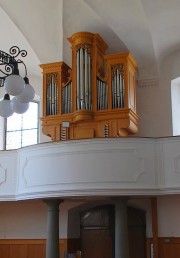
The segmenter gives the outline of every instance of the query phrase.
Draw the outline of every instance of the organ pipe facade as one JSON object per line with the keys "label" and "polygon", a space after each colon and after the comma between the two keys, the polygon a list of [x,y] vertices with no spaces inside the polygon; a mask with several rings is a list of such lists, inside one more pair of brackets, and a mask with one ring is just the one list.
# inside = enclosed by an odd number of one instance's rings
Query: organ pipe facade
{"label": "organ pipe facade", "polygon": [[101,137],[122,137],[137,133],[138,125],[138,117],[136,113],[136,72],[137,66],[136,62],[130,53],[121,53],[109,55],[105,53],[108,47],[100,35],[87,32],[79,32],[72,35],[68,40],[71,44],[72,52],[72,69],[62,62],[40,65],[43,70],[43,106],[42,129],[43,133],[49,136],[56,141],[62,140],[79,139]]}

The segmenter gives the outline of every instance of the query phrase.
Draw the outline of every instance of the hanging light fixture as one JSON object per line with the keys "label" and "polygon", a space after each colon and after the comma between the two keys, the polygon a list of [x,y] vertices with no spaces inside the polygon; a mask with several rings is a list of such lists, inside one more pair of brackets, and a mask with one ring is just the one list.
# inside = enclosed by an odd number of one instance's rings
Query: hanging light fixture
{"label": "hanging light fixture", "polygon": [[[26,66],[22,60],[16,59],[19,55],[24,58],[27,54],[27,50],[21,50],[16,46],[12,46],[9,51],[9,54],[0,50],[0,87],[4,87],[5,91],[4,98],[0,100],[0,116],[7,117],[11,116],[15,112],[19,114],[25,113],[29,106],[29,102],[33,100],[35,95],[35,92],[33,88],[29,83],[29,80],[27,76],[27,70]],[[22,64],[25,70],[24,79],[19,75],[19,71],[18,64]],[[11,99],[11,96],[15,96]]]}

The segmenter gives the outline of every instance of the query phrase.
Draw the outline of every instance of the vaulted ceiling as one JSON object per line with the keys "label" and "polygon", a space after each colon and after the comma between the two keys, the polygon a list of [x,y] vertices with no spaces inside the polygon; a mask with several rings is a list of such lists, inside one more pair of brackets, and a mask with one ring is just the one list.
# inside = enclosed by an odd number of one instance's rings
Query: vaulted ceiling
{"label": "vaulted ceiling", "polygon": [[0,49],[8,52],[9,48],[13,45],[18,45],[19,47],[28,51],[28,56],[26,62],[30,73],[40,77],[40,70],[38,66],[41,63],[55,62],[63,60],[69,64],[71,59],[71,53],[70,46],[66,39],[74,33],[80,31],[86,31],[99,33],[104,39],[109,46],[108,53],[117,52],[130,51],[137,60],[139,68],[139,78],[153,78],[158,77],[158,69],[160,62],[163,58],[180,49],[180,0],[158,0],[154,1],[146,0],[58,0],[0,0],[0,24],[1,34]]}

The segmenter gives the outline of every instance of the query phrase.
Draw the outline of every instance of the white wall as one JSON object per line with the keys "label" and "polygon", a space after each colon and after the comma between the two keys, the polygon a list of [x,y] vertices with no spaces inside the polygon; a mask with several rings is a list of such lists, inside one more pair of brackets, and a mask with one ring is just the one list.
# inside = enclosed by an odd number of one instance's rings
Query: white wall
{"label": "white wall", "polygon": [[[47,236],[47,205],[41,200],[32,200],[28,201],[8,202],[0,202],[0,239],[45,239]],[[180,222],[179,224],[180,213],[179,196],[174,196],[159,196],[157,204],[158,204],[158,225],[159,237],[180,237]],[[82,207],[78,205],[83,204],[82,200],[73,200],[69,199],[60,204],[59,223],[60,225],[59,230],[60,234],[60,238],[79,238],[79,212],[74,213],[73,217],[71,216],[71,220],[68,229],[68,211],[69,211],[76,207]],[[146,197],[140,197],[138,198],[130,197],[128,204],[129,205],[146,211],[146,237],[152,237],[151,220],[151,210],[150,199]],[[88,207],[89,200],[86,205],[84,199],[84,205]],[[93,198],[90,203],[93,204]],[[95,204],[98,201],[94,200]]]}
{"label": "white wall", "polygon": [[158,226],[159,236],[162,237],[180,237],[180,196],[176,195],[178,196],[162,196],[158,197]]}
{"label": "white wall", "polygon": [[139,117],[138,130],[138,136],[145,137],[155,137],[157,136],[158,124],[158,117],[160,117],[159,110],[159,101],[158,97],[159,87],[159,79],[157,78],[152,78],[154,79],[150,79],[139,81],[138,80],[137,87],[137,113]]}
{"label": "white wall", "polygon": [[[45,239],[47,236],[47,205],[41,200],[33,200],[29,201],[7,202],[0,202],[0,239]],[[68,201],[69,202],[65,202],[60,204],[59,222],[59,232],[60,238],[67,238],[68,210],[78,204],[74,202]]]}
{"label": "white wall", "polygon": [[172,114],[171,91],[171,81],[179,77],[180,77],[180,50],[167,56],[160,62],[159,67],[159,78],[151,78],[144,80],[139,81],[137,87],[137,112],[139,116],[139,131],[138,135],[148,137],[164,137],[173,135],[172,124]]}
{"label": "white wall", "polygon": [[0,238],[3,239],[8,239],[35,238],[40,239],[45,237],[46,233],[46,218],[47,214],[46,213],[46,206],[43,202],[39,201],[33,202],[29,201],[31,202],[4,202],[6,203],[1,202],[0,205]]}

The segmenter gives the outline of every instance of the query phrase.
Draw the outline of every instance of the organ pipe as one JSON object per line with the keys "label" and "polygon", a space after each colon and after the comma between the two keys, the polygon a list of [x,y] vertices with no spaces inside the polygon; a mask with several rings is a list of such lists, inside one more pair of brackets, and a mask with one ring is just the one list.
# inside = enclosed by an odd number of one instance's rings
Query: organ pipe
{"label": "organ pipe", "polygon": [[91,58],[89,53],[88,58],[88,91],[89,105],[89,110],[92,110],[92,96],[91,81]]}
{"label": "organ pipe", "polygon": [[97,110],[101,110],[109,108],[108,107],[108,101],[107,103],[108,98],[107,94],[108,92],[107,87],[107,83],[103,81],[99,78],[97,76]]}
{"label": "organ pipe", "polygon": [[83,52],[84,52],[82,48],[80,48],[80,79],[79,77],[80,81],[80,109],[83,110],[84,108],[84,65],[83,61],[84,57]]}
{"label": "organ pipe", "polygon": [[88,95],[89,95],[88,75],[88,58],[87,51],[83,51],[85,52],[84,55],[84,71],[85,69],[84,74],[84,78],[85,94],[85,109],[88,110],[89,108],[89,99]]}
{"label": "organ pipe", "polygon": [[80,46],[77,51],[76,58],[77,61],[76,66],[76,91],[77,97],[76,95],[77,105],[76,103],[77,110],[91,110],[91,105],[92,107],[91,100],[91,58],[86,46]]}
{"label": "organ pipe", "polygon": [[124,106],[124,67],[125,66],[117,64],[119,65],[112,66],[112,107],[113,109],[118,108],[123,108]]}
{"label": "organ pipe", "polygon": [[80,86],[79,81],[80,81],[79,77],[80,78],[79,74],[80,68],[79,70],[80,62],[80,55],[78,50],[77,54],[77,58],[76,69],[76,83],[77,97],[76,95],[77,102],[76,100],[77,104],[77,110],[81,109],[80,108]]}
{"label": "organ pipe", "polygon": [[71,95],[72,89],[72,81],[70,81],[63,87],[62,92],[62,114],[64,114],[71,113],[72,111],[72,93]]}
{"label": "organ pipe", "polygon": [[56,76],[58,75],[54,74],[51,74],[47,76],[48,85],[47,90],[47,96],[46,94],[47,103],[46,114],[49,115],[56,115],[58,111],[58,90],[56,82]]}

